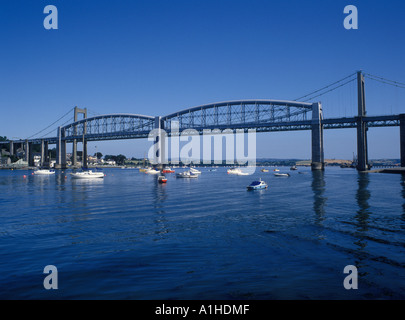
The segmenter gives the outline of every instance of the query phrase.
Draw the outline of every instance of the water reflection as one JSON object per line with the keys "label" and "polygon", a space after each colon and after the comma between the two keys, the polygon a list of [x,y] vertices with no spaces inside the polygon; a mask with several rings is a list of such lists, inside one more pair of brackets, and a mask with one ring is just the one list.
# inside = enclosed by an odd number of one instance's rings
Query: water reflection
{"label": "water reflection", "polygon": [[[402,188],[401,190],[402,198],[405,200],[405,175],[403,174],[401,174],[401,184]],[[402,229],[405,229],[405,201],[404,202],[402,205],[402,212],[403,212],[401,216],[402,223],[401,226]]]}
{"label": "water reflection", "polygon": [[[357,261],[355,261],[355,265],[359,268],[359,275],[361,277],[367,276],[368,274],[367,270],[368,264],[366,259],[367,255],[364,255],[367,244],[367,233],[369,229],[369,217],[371,213],[369,210],[370,206],[368,202],[371,196],[369,189],[369,173],[360,173],[359,171],[357,180],[358,184],[358,189],[356,193],[356,199],[359,209],[356,214],[355,218],[356,222],[356,231],[354,235],[357,239],[354,243],[359,249],[356,255]],[[364,271],[360,271],[361,269]]]}
{"label": "water reflection", "polygon": [[365,173],[358,173],[358,189],[356,194],[356,198],[359,209],[356,214],[355,218],[357,222],[357,232],[363,233],[368,231],[368,222],[370,213],[369,210],[370,206],[368,202],[371,196],[369,189],[368,191],[369,179],[369,174]]}
{"label": "water reflection", "polygon": [[324,196],[326,183],[325,182],[324,171],[320,170],[312,171],[313,178],[311,186],[313,191],[314,197],[313,207],[316,215],[315,218],[315,222],[317,225],[321,225],[325,218],[325,209],[327,198]]}
{"label": "water reflection", "polygon": [[154,196],[154,207],[156,215],[154,219],[154,223],[156,224],[156,229],[155,234],[159,236],[159,238],[155,240],[163,239],[169,231],[167,223],[166,213],[164,209],[164,203],[167,198],[167,193],[166,189],[167,187],[166,183],[159,183],[157,177],[154,180],[153,188]]}

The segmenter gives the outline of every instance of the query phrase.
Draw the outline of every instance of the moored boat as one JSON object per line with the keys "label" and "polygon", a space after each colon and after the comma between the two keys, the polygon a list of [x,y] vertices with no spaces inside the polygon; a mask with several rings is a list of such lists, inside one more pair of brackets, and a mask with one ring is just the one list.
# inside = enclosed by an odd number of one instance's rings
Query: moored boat
{"label": "moored boat", "polygon": [[190,171],[183,171],[185,172],[178,173],[177,172],[176,177],[181,178],[198,178],[198,175],[193,173]]}
{"label": "moored boat", "polygon": [[51,175],[55,174],[55,171],[54,170],[44,169],[39,169],[35,171],[34,170],[34,175]]}
{"label": "moored boat", "polygon": [[150,169],[149,169],[146,171],[144,172],[147,174],[158,174],[161,172],[158,170],[156,170],[152,168]]}
{"label": "moored boat", "polygon": [[167,182],[167,178],[164,176],[159,176],[158,178],[158,182],[161,183],[166,183]]}
{"label": "moored boat", "polygon": [[172,168],[166,167],[168,168],[164,168],[162,171],[162,173],[175,173],[175,170],[170,169]]}
{"label": "moored boat", "polygon": [[273,174],[277,177],[290,177],[290,174],[286,173],[275,173]]}
{"label": "moored boat", "polygon": [[249,173],[246,173],[241,170],[242,169],[236,168],[231,168],[227,170],[228,175],[229,174],[238,175],[249,175]]}
{"label": "moored boat", "polygon": [[190,168],[190,172],[194,174],[201,174],[201,171],[198,170],[194,168]]}
{"label": "moored boat", "polygon": [[94,172],[91,170],[87,170],[89,171],[85,171],[79,172],[71,173],[72,178],[75,179],[97,179],[104,178],[104,173],[102,172]]}
{"label": "moored boat", "polygon": [[248,191],[249,190],[266,189],[268,186],[265,182],[260,179],[258,180],[260,181],[254,181],[248,186],[247,187]]}

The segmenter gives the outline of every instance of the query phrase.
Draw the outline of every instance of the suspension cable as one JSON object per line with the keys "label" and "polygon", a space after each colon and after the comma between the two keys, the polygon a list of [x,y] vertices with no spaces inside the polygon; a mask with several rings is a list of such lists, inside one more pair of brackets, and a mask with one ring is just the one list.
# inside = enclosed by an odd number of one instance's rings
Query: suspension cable
{"label": "suspension cable", "polygon": [[[298,98],[293,101],[297,101],[322,91],[331,87],[357,74],[357,72],[351,74],[350,75],[339,80],[322,88],[308,94]],[[350,82],[355,79],[353,79],[348,82],[344,83],[346,84]],[[317,97],[324,94],[323,92],[322,94],[315,96]],[[326,92],[325,93],[335,90],[333,89]],[[307,101],[311,99],[313,99],[312,98],[305,100]],[[334,89],[336,89],[340,87],[342,86],[340,86],[338,87]]]}
{"label": "suspension cable", "polygon": [[366,73],[365,72],[366,77],[372,80],[376,81],[393,86],[405,89],[405,83],[403,83],[391,80],[381,77]]}
{"label": "suspension cable", "polygon": [[57,120],[45,128],[38,132],[34,134],[27,138],[28,139],[32,138],[32,137],[36,136],[41,133],[48,129],[57,123],[64,118],[75,109],[73,108],[71,109],[65,114]]}

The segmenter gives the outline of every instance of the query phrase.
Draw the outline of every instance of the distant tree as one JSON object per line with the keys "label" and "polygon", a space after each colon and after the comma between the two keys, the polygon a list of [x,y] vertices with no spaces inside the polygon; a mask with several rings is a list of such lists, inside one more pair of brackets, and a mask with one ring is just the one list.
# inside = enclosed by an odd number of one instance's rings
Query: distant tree
{"label": "distant tree", "polygon": [[121,154],[117,156],[113,155],[108,155],[104,156],[104,160],[109,161],[115,161],[117,165],[122,165],[124,164],[127,157]]}
{"label": "distant tree", "polygon": [[104,155],[100,152],[97,152],[93,155],[96,157],[98,158],[96,159],[101,159],[103,156]]}
{"label": "distant tree", "polygon": [[111,155],[105,155],[104,158],[105,161],[113,160],[116,161],[114,160],[115,156]]}
{"label": "distant tree", "polygon": [[115,162],[119,165],[123,165],[125,163],[126,157],[127,156],[125,156],[121,154],[117,156],[115,161],[117,161]]}

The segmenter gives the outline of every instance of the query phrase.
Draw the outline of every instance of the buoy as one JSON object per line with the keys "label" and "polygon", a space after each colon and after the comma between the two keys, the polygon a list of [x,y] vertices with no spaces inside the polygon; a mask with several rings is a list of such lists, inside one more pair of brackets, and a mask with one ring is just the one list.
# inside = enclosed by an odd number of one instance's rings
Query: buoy
{"label": "buoy", "polygon": [[24,180],[27,176],[25,175],[23,175]]}

